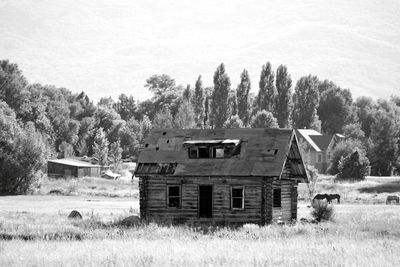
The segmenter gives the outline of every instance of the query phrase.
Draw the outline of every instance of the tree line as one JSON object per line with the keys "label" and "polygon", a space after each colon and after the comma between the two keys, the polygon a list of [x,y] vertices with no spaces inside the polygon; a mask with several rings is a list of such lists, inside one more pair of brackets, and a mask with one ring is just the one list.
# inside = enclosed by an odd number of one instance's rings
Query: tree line
{"label": "tree line", "polygon": [[[346,149],[351,151],[357,149],[367,156],[375,174],[388,175],[394,169],[399,168],[399,157],[398,142],[400,134],[400,98],[396,96],[386,99],[373,100],[367,97],[359,97],[354,102],[350,89],[344,89],[329,80],[321,80],[315,75],[302,76],[293,86],[291,76],[285,65],[280,65],[274,70],[270,62],[266,62],[261,69],[256,94],[251,91],[252,85],[248,71],[244,69],[240,76],[240,83],[236,86],[232,85],[223,63],[218,66],[213,77],[213,87],[204,86],[201,74],[194,82],[194,86],[177,85],[175,80],[167,74],[153,75],[146,80],[145,87],[153,94],[149,100],[138,101],[131,95],[122,94],[115,100],[110,97],[102,98],[95,104],[84,92],[74,93],[65,88],[58,88],[52,85],[30,84],[24,76],[18,65],[7,60],[0,60],[0,67],[0,166],[0,193],[25,192],[32,183],[22,181],[32,181],[39,176],[48,158],[59,158],[75,156],[94,156],[100,165],[117,164],[122,159],[134,160],[149,131],[153,128],[239,128],[243,127],[290,128],[305,128],[318,130],[326,134],[343,133],[346,137]],[[351,153],[341,151],[340,157]],[[21,174],[12,170],[23,169]],[[331,171],[336,172],[337,168],[333,167]]]}

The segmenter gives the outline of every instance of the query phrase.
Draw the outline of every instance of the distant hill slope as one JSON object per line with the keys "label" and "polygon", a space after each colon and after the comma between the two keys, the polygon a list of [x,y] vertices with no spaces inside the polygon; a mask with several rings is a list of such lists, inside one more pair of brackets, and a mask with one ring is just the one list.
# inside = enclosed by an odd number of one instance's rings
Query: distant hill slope
{"label": "distant hill slope", "polygon": [[212,85],[212,75],[219,63],[224,62],[232,81],[232,86],[236,88],[241,71],[245,68],[249,70],[254,92],[258,90],[258,82],[262,64],[269,60],[275,69],[280,64],[286,64],[294,80],[303,75],[313,73],[322,79],[329,78],[343,87],[350,88],[355,96],[366,95],[377,97],[387,97],[391,94],[400,94],[400,1],[347,1],[343,0],[329,1],[243,1],[239,0],[219,1],[188,1],[184,0],[164,1],[101,1],[0,0],[0,58],[10,60],[19,64],[29,81],[65,87],[77,92],[83,90],[96,100],[103,96],[116,96],[123,92],[142,99],[151,96],[143,87],[146,78],[153,74],[167,73],[183,84],[189,83],[193,85],[198,75],[202,73],[205,85]]}

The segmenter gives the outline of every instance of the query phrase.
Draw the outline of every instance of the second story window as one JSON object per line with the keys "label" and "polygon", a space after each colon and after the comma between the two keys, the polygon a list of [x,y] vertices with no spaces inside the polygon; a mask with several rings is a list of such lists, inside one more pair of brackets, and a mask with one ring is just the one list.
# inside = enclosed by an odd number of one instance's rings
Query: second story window
{"label": "second story window", "polygon": [[236,155],[240,155],[240,140],[201,140],[197,141],[188,141],[183,144],[188,147],[188,154],[189,158],[193,159],[198,158],[229,158]]}

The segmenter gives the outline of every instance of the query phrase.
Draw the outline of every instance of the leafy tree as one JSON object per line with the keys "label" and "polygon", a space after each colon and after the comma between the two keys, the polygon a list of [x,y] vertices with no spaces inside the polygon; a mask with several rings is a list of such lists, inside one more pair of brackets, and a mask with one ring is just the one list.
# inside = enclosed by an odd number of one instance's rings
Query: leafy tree
{"label": "leafy tree", "polygon": [[335,147],[332,153],[332,156],[329,168],[328,169],[328,173],[335,175],[339,172],[338,166],[341,159],[342,158],[346,157],[351,154],[351,153],[357,149],[360,150],[364,150],[364,146],[359,140],[347,139],[348,140],[343,140],[338,143]]}
{"label": "leafy tree", "polygon": [[200,75],[197,80],[195,85],[195,89],[193,98],[193,108],[195,116],[196,127],[199,128],[203,128],[204,124],[205,109],[204,105],[205,97],[204,90],[202,84],[202,80],[201,75]]}
{"label": "leafy tree", "polygon": [[62,158],[69,158],[74,156],[74,150],[73,146],[69,143],[64,141],[62,141],[59,147],[59,152],[60,150],[59,157]]}
{"label": "leafy tree", "polygon": [[93,156],[98,159],[98,164],[102,166],[104,166],[108,164],[108,155],[109,147],[108,149],[109,143],[104,132],[103,128],[100,127],[96,132],[95,139],[94,138],[93,152],[94,152]]}
{"label": "leafy tree", "polygon": [[375,119],[371,126],[371,133],[370,137],[372,142],[372,146],[370,149],[370,159],[373,172],[378,175],[391,175],[392,169],[396,166],[399,156],[399,147],[400,125],[399,119],[400,117],[400,108],[394,104],[389,102],[382,102],[378,110],[375,114]]}
{"label": "leafy tree", "polygon": [[96,127],[98,128],[102,128],[105,132],[109,131],[114,125],[114,121],[121,120],[121,118],[117,112],[113,109],[106,106],[99,106],[96,111],[94,115],[96,122]]}
{"label": "leafy tree", "polygon": [[363,96],[358,98],[357,98],[354,104],[355,108],[356,108],[357,116],[361,125],[361,129],[365,134],[366,138],[370,137],[371,131],[371,126],[375,119],[374,120],[376,110],[375,103],[372,98],[371,98]]}
{"label": "leafy tree", "polygon": [[183,92],[182,97],[183,101],[192,102],[193,94],[192,90],[191,89],[190,84],[188,84],[186,88]]}
{"label": "leafy tree", "polygon": [[45,164],[46,153],[46,149],[41,136],[35,129],[32,123],[23,128],[18,125],[15,114],[9,106],[4,102],[0,101],[0,189],[0,195],[19,194],[25,193],[30,189],[32,185],[38,178]]}
{"label": "leafy tree", "polygon": [[169,109],[173,117],[175,116],[182,101],[182,95],[183,87],[175,85],[175,80],[168,75],[164,74],[160,75],[154,75],[147,79],[145,87],[149,88],[153,95],[151,103],[153,109],[151,113],[146,113],[150,118],[150,119],[154,118],[155,114],[164,109]]}
{"label": "leafy tree", "polygon": [[271,66],[270,62],[268,62],[262,66],[259,84],[259,90],[257,98],[257,112],[264,109],[270,112],[274,112],[275,108],[276,100],[278,94],[274,83],[275,81],[274,73]]}
{"label": "leafy tree", "polygon": [[292,100],[291,91],[292,82],[290,74],[289,75],[287,71],[287,67],[281,64],[276,71],[276,86],[277,94],[274,113],[280,128],[286,128],[290,126],[290,117],[292,105],[291,98]]}
{"label": "leafy tree", "polygon": [[[236,92],[237,104],[237,113],[244,124],[247,125],[249,121],[249,113],[250,109],[249,100],[249,93],[251,89],[251,83],[249,75],[247,70],[245,69],[244,69],[241,75],[241,79],[240,83],[237,88]],[[232,115],[236,115],[234,114],[232,113]]]}
{"label": "leafy tree", "polygon": [[338,171],[337,179],[345,179],[364,180],[368,172],[369,161],[365,154],[366,154],[364,150],[356,149],[352,153],[347,155],[346,157],[342,157],[339,162],[338,167]]}
{"label": "leafy tree", "polygon": [[78,154],[78,156],[83,157],[83,156],[87,156],[89,152],[88,146],[86,141],[85,139],[81,139],[78,143],[76,147],[76,150]]}
{"label": "leafy tree", "polygon": [[323,132],[330,134],[341,133],[345,124],[348,120],[351,113],[352,96],[350,91],[346,89],[344,90],[339,87],[335,86],[324,91],[321,96],[318,109],[318,115],[321,122],[321,127]]}
{"label": "leafy tree", "polygon": [[358,123],[353,123],[345,125],[343,129],[344,134],[347,139],[350,139],[364,141],[365,139],[365,134],[362,130],[361,128],[361,124],[357,122]]}
{"label": "leafy tree", "polygon": [[231,116],[224,124],[223,128],[228,128],[226,129],[233,128],[244,128],[244,124],[243,123],[239,117],[238,115],[233,115],[235,116]]}
{"label": "leafy tree", "polygon": [[279,128],[279,126],[276,119],[271,112],[270,112],[263,110],[258,112],[257,112],[255,116],[252,117],[250,125],[253,128]]}
{"label": "leafy tree", "polygon": [[163,129],[173,128],[173,118],[170,111],[167,109],[163,109],[155,115],[155,117],[153,121],[153,126],[154,128]]}
{"label": "leafy tree", "polygon": [[136,156],[138,152],[140,146],[141,132],[140,123],[132,117],[126,124],[122,130],[120,138],[120,145],[122,149],[122,157],[124,158],[128,158]]}
{"label": "leafy tree", "polygon": [[27,93],[25,89],[28,83],[22,73],[17,64],[11,63],[7,60],[0,60],[0,99],[8,104],[8,106],[15,110],[19,110],[19,109],[26,99],[26,93]]}
{"label": "leafy tree", "polygon": [[101,97],[97,105],[99,107],[104,107],[110,109],[114,109],[116,105],[115,101],[111,98],[113,97]]}
{"label": "leafy tree", "polygon": [[295,90],[293,97],[293,108],[292,115],[293,127],[302,129],[305,128],[310,129],[310,128],[318,130],[316,126],[318,122],[317,111],[319,100],[319,95],[317,87],[317,79],[310,75],[308,76],[302,77],[298,80],[296,85]]}
{"label": "leafy tree", "polygon": [[118,113],[123,120],[127,121],[133,117],[134,117],[137,109],[135,100],[134,99],[132,96],[129,96],[129,97],[124,94],[122,94],[119,96],[119,100],[116,105]]}
{"label": "leafy tree", "polygon": [[109,160],[113,166],[114,171],[116,171],[118,169],[121,162],[122,154],[122,149],[120,146],[120,142],[118,139],[118,141],[111,143],[108,158]]}
{"label": "leafy tree", "polygon": [[227,111],[228,117],[233,116],[238,114],[238,100],[236,96],[236,92],[234,90],[230,90],[229,94],[228,95],[228,113]]}
{"label": "leafy tree", "polygon": [[195,119],[195,115],[192,106],[188,101],[184,101],[182,105],[179,108],[178,112],[175,117],[174,122],[174,127],[180,129],[191,129],[196,127]]}
{"label": "leafy tree", "polygon": [[228,96],[230,89],[230,84],[231,86],[230,80],[228,76],[225,72],[225,67],[222,62],[218,67],[214,74],[214,90],[211,97],[211,102],[210,109],[211,107],[210,126],[213,128],[222,128],[224,123],[228,117]]}

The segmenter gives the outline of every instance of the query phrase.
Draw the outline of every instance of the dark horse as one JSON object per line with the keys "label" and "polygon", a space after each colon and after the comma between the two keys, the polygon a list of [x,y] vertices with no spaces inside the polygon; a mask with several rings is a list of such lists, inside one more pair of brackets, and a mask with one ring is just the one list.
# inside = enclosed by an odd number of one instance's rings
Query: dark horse
{"label": "dark horse", "polygon": [[329,204],[331,201],[330,195],[328,194],[318,194],[314,197],[313,202],[316,200],[319,200],[317,201],[321,200],[326,199]]}
{"label": "dark horse", "polygon": [[399,204],[400,200],[398,196],[394,195],[389,195],[388,197],[387,195],[386,204],[390,204],[393,200],[394,201],[398,204]]}
{"label": "dark horse", "polygon": [[338,204],[340,204],[340,195],[338,194],[330,194],[329,197],[330,197],[330,201],[328,202],[330,202],[334,199],[336,199]]}

